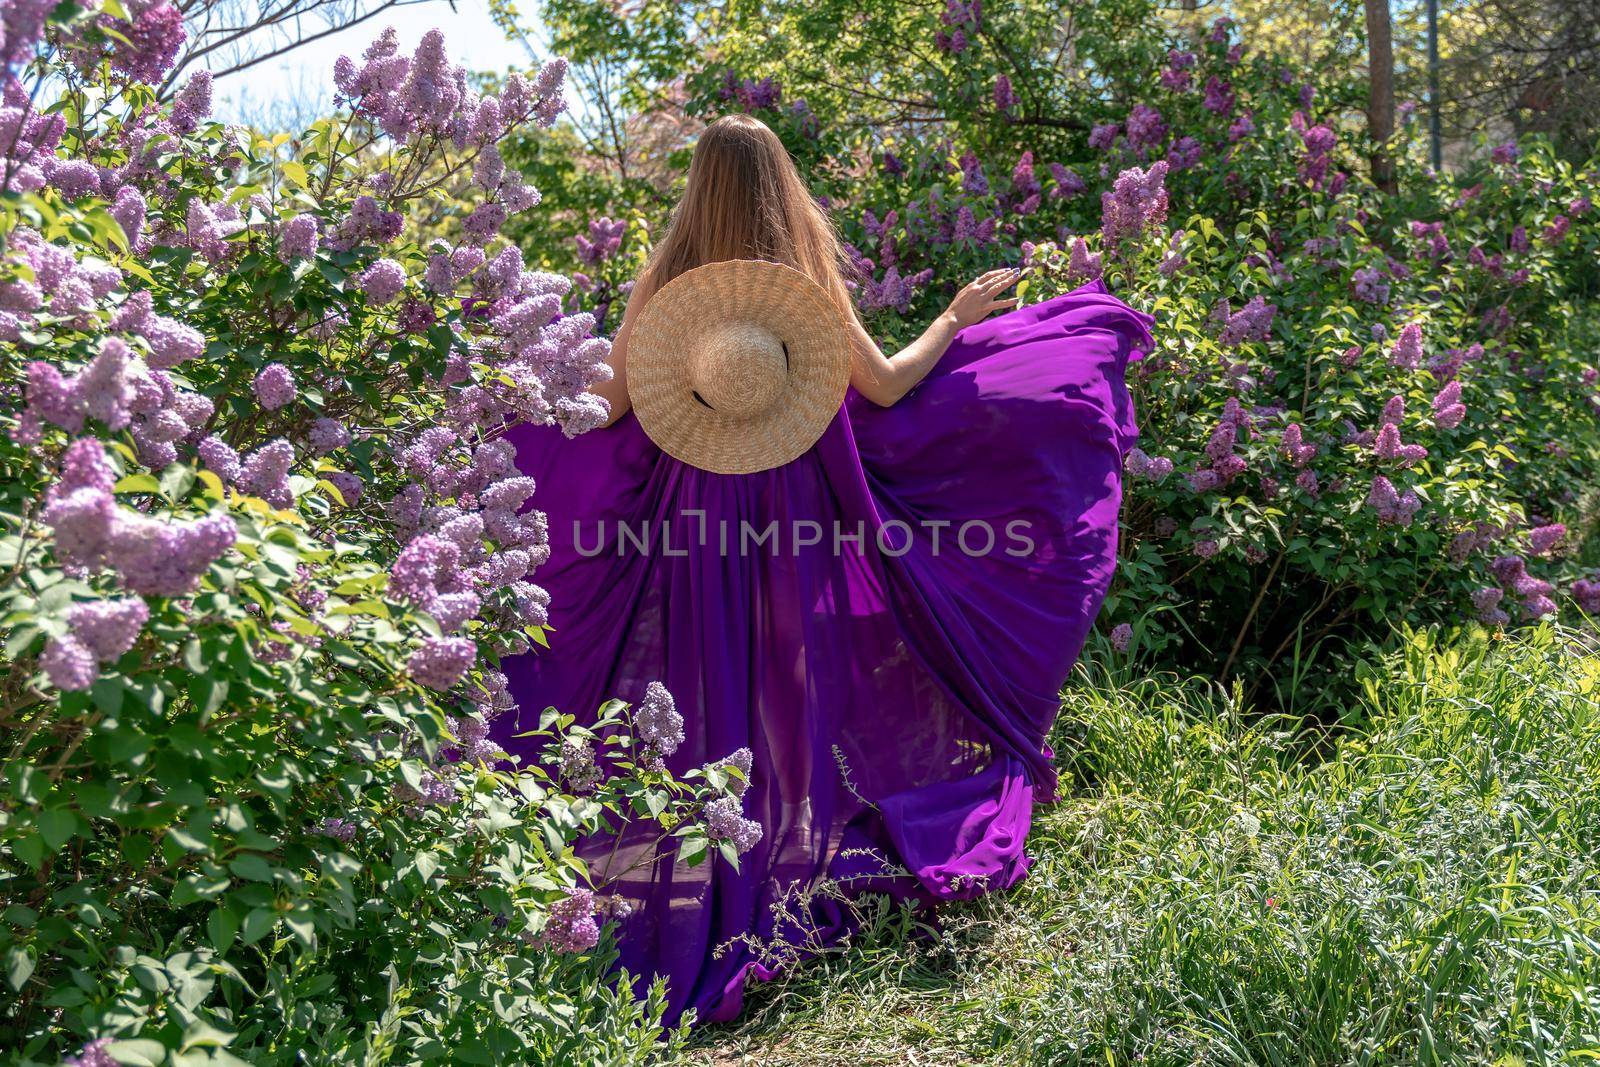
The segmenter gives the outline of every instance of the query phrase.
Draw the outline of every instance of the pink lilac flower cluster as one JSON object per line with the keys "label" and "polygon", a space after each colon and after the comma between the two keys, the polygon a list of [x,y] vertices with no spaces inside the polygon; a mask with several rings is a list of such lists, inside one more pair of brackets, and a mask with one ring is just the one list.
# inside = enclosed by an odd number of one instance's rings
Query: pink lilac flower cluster
{"label": "pink lilac flower cluster", "polygon": [[1166,457],[1150,457],[1142,449],[1135,447],[1128,450],[1124,463],[1125,470],[1131,475],[1157,483],[1163,481],[1174,469],[1173,461]]}
{"label": "pink lilac flower cluster", "polygon": [[1451,256],[1451,247],[1442,222],[1434,222],[1428,223],[1417,220],[1412,220],[1409,227],[1411,235],[1416,243],[1420,255],[1436,261],[1441,261]]}
{"label": "pink lilac flower cluster", "polygon": [[1192,169],[1198,166],[1204,158],[1205,148],[1197,138],[1186,135],[1175,140],[1170,147],[1166,158],[1170,171],[1179,172]]}
{"label": "pink lilac flower cluster", "polygon": [[587,236],[581,235],[575,237],[579,258],[584,264],[595,265],[618,255],[627,228],[625,221],[601,217],[590,222]]}
{"label": "pink lilac flower cluster", "polygon": [[1207,464],[1185,475],[1191,491],[1198,493],[1209,491],[1227,485],[1246,470],[1246,460],[1235,452],[1237,444],[1250,439],[1254,421],[1237,397],[1230,397],[1225,404],[1222,416],[1214,427],[1204,448]]}
{"label": "pink lilac flower cluster", "polygon": [[60,689],[72,691],[88,689],[99,677],[101,664],[114,661],[132,648],[148,619],[148,607],[141,598],[132,597],[76,604],[69,610],[67,620],[68,632],[49,641],[39,662],[53,685]]}
{"label": "pink lilac flower cluster", "polygon": [[316,827],[313,832],[344,843],[350,843],[357,834],[359,827],[355,822],[342,817],[325,817]]}
{"label": "pink lilac flower cluster", "polygon": [[293,495],[289,482],[289,475],[295,459],[295,452],[291,443],[281,438],[267,442],[244,457],[219,437],[210,434],[196,444],[196,454],[205,468],[216,474],[224,484],[236,486],[278,508],[287,508],[293,505]]}
{"label": "pink lilac flower cluster", "polygon": [[192,592],[201,575],[234,544],[238,531],[231,517],[217,514],[186,522],[167,521],[119,507],[111,493],[114,477],[104,446],[96,439],[83,438],[71,445],[63,458],[61,477],[48,491],[40,520],[52,530],[57,561],[70,572],[86,573],[109,567],[114,570],[121,585],[133,593],[161,596],[183,596]]}
{"label": "pink lilac flower cluster", "polygon": [[[610,379],[609,342],[593,336],[595,318],[588,313],[561,315],[562,299],[571,288],[571,280],[554,274],[525,270],[520,250],[510,245],[479,267],[470,258],[439,252],[430,266],[442,260],[459,283],[463,267],[470,276],[472,315],[489,327],[477,339],[479,359],[494,366],[497,373],[489,384],[469,384],[452,393],[446,415],[449,424],[464,430],[470,427],[495,428],[507,419],[539,423],[556,422],[571,436],[602,424],[609,415],[605,402],[588,390],[590,385]],[[464,368],[448,376],[446,386],[471,380]]]}
{"label": "pink lilac flower cluster", "polygon": [[412,679],[430,689],[445,691],[457,684],[476,661],[476,646],[470,639],[458,637],[425,638],[408,659],[407,669]]}
{"label": "pink lilac flower cluster", "polygon": [[1376,456],[1380,459],[1394,461],[1399,468],[1410,467],[1427,456],[1428,452],[1425,447],[1413,444],[1403,444],[1397,424],[1393,423],[1385,423],[1376,435],[1373,449]]}
{"label": "pink lilac flower cluster", "polygon": [[1462,386],[1458,380],[1451,380],[1431,399],[1431,407],[1435,425],[1441,429],[1453,429],[1460,425],[1468,411],[1462,400]]}
{"label": "pink lilac flower cluster", "polygon": [[1296,111],[1291,119],[1291,125],[1300,136],[1304,152],[1300,162],[1300,177],[1314,188],[1322,188],[1332,162],[1332,153],[1337,143],[1337,135],[1330,127],[1321,124],[1311,125],[1303,112]]}
{"label": "pink lilac flower cluster", "polygon": [[[19,342],[23,331],[57,319],[73,325],[88,325],[87,315],[122,283],[122,274],[116,268],[99,261],[80,262],[66,247],[45,241],[34,229],[20,226],[8,235],[6,256],[0,263],[0,274],[11,276],[9,281],[0,282],[0,340]],[[23,272],[32,273],[31,281]]]}
{"label": "pink lilac flower cluster", "polygon": [[1280,448],[1286,460],[1297,470],[1307,467],[1320,451],[1318,445],[1304,442],[1302,426],[1298,423],[1291,423],[1285,426],[1280,441]]}
{"label": "pink lilac flower cluster", "polygon": [[762,838],[763,830],[759,822],[744,817],[742,800],[735,796],[724,796],[708,802],[705,807],[704,816],[707,833],[712,840],[729,842],[737,854],[743,855],[756,846]]}
{"label": "pink lilac flower cluster", "polygon": [[264,410],[271,411],[281,408],[293,401],[297,393],[296,386],[292,373],[287,366],[280,363],[270,363],[259,372],[253,381],[252,390],[258,402]]}
{"label": "pink lilac flower cluster", "polygon": [[[533,480],[516,473],[514,448],[501,438],[469,446],[450,430],[434,426],[399,454],[400,467],[415,479],[408,489],[388,503],[389,517],[402,535],[411,538],[391,568],[391,592],[434,615],[445,630],[456,630],[480,612],[485,600],[494,599],[488,617],[506,632],[547,623],[548,593],[525,580],[549,555],[546,519],[540,511],[519,512],[534,490]],[[435,500],[454,499],[455,504],[427,504],[430,494]]]}
{"label": "pink lilac flower cluster", "polygon": [[[465,69],[449,62],[440,30],[429,31],[409,58],[400,53],[398,35],[391,26],[365,51],[360,68],[347,56],[335,63],[334,79],[341,102],[369,120],[401,146],[432,140],[477,153],[472,182],[487,195],[461,223],[467,243],[482,246],[494,237],[510,216],[536,205],[538,191],[505,166],[495,145],[508,131],[530,120],[543,127],[552,124],[566,105],[561,91],[566,71],[565,61],[551,61],[532,82],[515,74],[506,80],[499,95],[479,95],[468,89]],[[358,201],[349,225],[342,224],[330,244],[349,248],[362,241],[397,236],[401,225],[396,213],[381,211],[375,201]],[[392,281],[385,272],[381,284]]]}
{"label": "pink lilac flower cluster", "polygon": [[63,1067],[120,1067],[121,1061],[111,1055],[109,1048],[113,1043],[112,1038],[99,1038],[86,1043],[77,1054],[63,1061]]}
{"label": "pink lilac flower cluster", "polygon": [[935,32],[935,47],[953,57],[962,54],[969,46],[969,32],[976,33],[981,24],[981,0],[971,0],[967,3],[960,0],[947,0],[945,10],[941,13],[940,20],[944,28]]}
{"label": "pink lilac flower cluster", "polygon": [[1423,337],[1421,326],[1417,323],[1413,322],[1403,326],[1391,349],[1389,361],[1391,365],[1404,370],[1411,370],[1417,368],[1423,358]]}
{"label": "pink lilac flower cluster", "polygon": [[1039,209],[1042,196],[1042,185],[1037,177],[1033,152],[1029,150],[1022,153],[1012,171],[1010,179],[1009,202],[1013,210],[1020,215],[1032,215]]}
{"label": "pink lilac flower cluster", "polygon": [[77,373],[64,375],[52,364],[37,360],[28,364],[27,406],[14,433],[15,440],[35,444],[40,438],[45,422],[75,434],[92,418],[111,430],[130,430],[143,463],[158,470],[177,459],[176,443],[198,434],[213,415],[213,404],[208,398],[177,386],[165,371],[153,370],[117,337],[105,338],[97,355]]}
{"label": "pink lilac flower cluster", "polygon": [[724,73],[724,80],[719,92],[720,100],[737,102],[742,111],[749,113],[776,108],[782,101],[782,85],[769,76],[758,80],[740,78],[731,70]]}
{"label": "pink lilac flower cluster", "polygon": [[744,747],[734,751],[713,766],[721,768],[736,768],[739,772],[739,777],[729,776],[726,786],[729,793],[736,797],[743,797],[748,790],[753,771],[754,759],[751,749]]}
{"label": "pink lilac flower cluster", "polygon": [[1163,87],[1174,92],[1183,92],[1188,90],[1192,83],[1192,70],[1195,66],[1198,58],[1194,52],[1169,49],[1167,66],[1160,72],[1159,81]]}
{"label": "pink lilac flower cluster", "polygon": [[640,763],[653,771],[663,769],[663,759],[674,754],[684,741],[684,721],[669,691],[660,682],[652,681],[647,687],[644,697],[634,709],[633,714],[635,736],[646,746]]}
{"label": "pink lilac flower cluster", "polygon": [[602,773],[597,765],[595,751],[591,742],[586,738],[575,735],[569,735],[561,742],[557,764],[557,772],[560,780],[567,789],[579,795],[592,792],[601,780]]}
{"label": "pink lilac flower cluster", "polygon": [[1158,265],[1158,270],[1162,275],[1170,277],[1182,270],[1189,264],[1183,252],[1184,231],[1179,229],[1174,231],[1169,240],[1167,251]]}
{"label": "pink lilac flower cluster", "polygon": [[544,926],[538,933],[526,939],[533,947],[566,954],[586,952],[596,947],[600,939],[600,930],[596,917],[596,903],[593,893],[586,888],[576,887],[567,891],[564,897],[551,906]]}
{"label": "pink lilac flower cluster", "polygon": [[1213,74],[1208,78],[1204,88],[1202,104],[1207,110],[1222,116],[1230,115],[1234,109],[1236,98],[1230,84]]}
{"label": "pink lilac flower cluster", "polygon": [[1073,170],[1059,163],[1050,163],[1049,169],[1054,182],[1049,194],[1052,199],[1068,199],[1078,196],[1087,190],[1087,182]]}
{"label": "pink lilac flower cluster", "polygon": [[280,260],[291,264],[294,260],[309,258],[315,254],[319,236],[319,224],[314,216],[302,213],[294,216],[285,222],[280,230],[278,253]]}
{"label": "pink lilac flower cluster", "polygon": [[1374,510],[1382,523],[1408,527],[1421,505],[1420,499],[1412,489],[1398,491],[1387,477],[1380,475],[1374,477],[1365,505]]}
{"label": "pink lilac flower cluster", "polygon": [[1499,626],[1506,625],[1510,620],[1508,613],[1500,606],[1505,594],[1503,589],[1493,586],[1479,588],[1470,595],[1478,620],[1488,625]]}
{"label": "pink lilac flower cluster", "polygon": [[1113,146],[1121,131],[1120,123],[1109,123],[1107,124],[1095,124],[1092,128],[1088,138],[1089,148],[1103,151],[1108,150]]}
{"label": "pink lilac flower cluster", "polygon": [[405,805],[407,813],[414,818],[421,817],[428,807],[446,807],[455,803],[456,792],[452,777],[432,769],[423,770],[419,786],[414,787],[404,780],[393,787],[394,798]]}
{"label": "pink lilac flower cluster", "polygon": [[1268,304],[1262,296],[1254,296],[1237,312],[1229,310],[1227,303],[1219,305],[1224,321],[1218,340],[1224,346],[1235,347],[1249,341],[1266,341],[1270,339],[1272,325],[1277,309],[1275,305]]}
{"label": "pink lilac flower cluster", "polygon": [[1590,616],[1600,616],[1600,579],[1585,577],[1574,580],[1569,587],[1569,591],[1582,612]]}
{"label": "pink lilac flower cluster", "polygon": [[1168,129],[1166,122],[1158,110],[1146,104],[1137,104],[1130,112],[1125,121],[1124,128],[1129,147],[1135,151],[1142,153],[1165,139]]}
{"label": "pink lilac flower cluster", "polygon": [[1564,524],[1554,523],[1536,527],[1528,532],[1528,553],[1535,556],[1551,555],[1565,539],[1568,531]]}
{"label": "pink lilac flower cluster", "polygon": [[1505,555],[1497,558],[1490,563],[1490,570],[1500,587],[1504,592],[1520,599],[1522,608],[1527,617],[1536,619],[1557,614],[1558,607],[1550,595],[1555,591],[1552,584],[1529,573],[1525,558],[1517,555]]}
{"label": "pink lilac flower cluster", "polygon": [[1158,226],[1165,221],[1168,207],[1168,197],[1164,182],[1168,171],[1168,163],[1158,160],[1147,169],[1130,168],[1121,172],[1110,190],[1102,194],[1102,231],[1106,248],[1115,248],[1123,239],[1141,234],[1147,228]]}
{"label": "pink lilac flower cluster", "polygon": [[1009,76],[1002,73],[996,77],[992,91],[992,95],[995,108],[1002,116],[1008,115],[1017,108],[1020,101],[1013,87]]}
{"label": "pink lilac flower cluster", "polygon": [[1565,239],[1570,229],[1571,220],[1565,216],[1557,215],[1541,233],[1540,242],[1548,246],[1558,244]]}
{"label": "pink lilac flower cluster", "polygon": [[962,177],[962,190],[970,196],[979,197],[988,195],[990,191],[990,184],[980,159],[975,152],[968,151],[960,157],[958,164]]}
{"label": "pink lilac flower cluster", "polygon": [[987,217],[982,220],[978,220],[970,205],[963,204],[957,210],[951,235],[952,242],[960,242],[969,241],[978,246],[989,244],[994,240],[998,220],[992,217]]}
{"label": "pink lilac flower cluster", "polygon": [[71,50],[72,60],[82,69],[91,69],[108,57],[112,70],[134,83],[158,84],[170,69],[187,38],[182,13],[166,0],[132,0],[123,6],[128,16],[125,20],[105,13],[93,20],[100,33],[95,36],[92,44],[87,36],[80,34]]}
{"label": "pink lilac flower cluster", "polygon": [[874,281],[870,279],[858,291],[857,302],[863,311],[892,309],[902,314],[908,312],[913,296],[933,280],[933,271],[930,267],[909,276],[902,277],[897,266],[891,265],[885,271],[881,279]]}
{"label": "pink lilac flower cluster", "polygon": [[1369,266],[1355,270],[1352,276],[1352,287],[1356,297],[1364,302],[1376,305],[1385,305],[1389,302],[1391,287],[1383,272],[1375,267]]}
{"label": "pink lilac flower cluster", "polygon": [[1067,269],[1067,277],[1071,282],[1080,283],[1098,279],[1102,274],[1102,254],[1098,252],[1090,252],[1086,239],[1079,237],[1073,241],[1069,250]]}
{"label": "pink lilac flower cluster", "polygon": [[1119,653],[1126,653],[1132,641],[1132,626],[1127,623],[1122,623],[1115,626],[1111,631],[1109,637],[1112,648]]}

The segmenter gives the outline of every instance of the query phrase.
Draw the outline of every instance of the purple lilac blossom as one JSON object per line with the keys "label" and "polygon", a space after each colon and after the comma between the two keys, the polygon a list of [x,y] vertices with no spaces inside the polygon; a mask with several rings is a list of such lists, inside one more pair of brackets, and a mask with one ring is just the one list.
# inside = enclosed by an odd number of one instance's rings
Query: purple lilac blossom
{"label": "purple lilac blossom", "polygon": [[592,892],[584,887],[569,889],[563,898],[551,906],[545,925],[535,940],[538,946],[559,953],[575,954],[591,950],[599,944],[600,932],[595,913],[595,901]]}
{"label": "purple lilac blossom", "polygon": [[1126,622],[1114,626],[1110,633],[1110,642],[1113,649],[1120,653],[1124,653],[1128,650],[1132,637],[1132,626]]}
{"label": "purple lilac blossom", "polygon": [[1126,237],[1136,236],[1149,227],[1158,225],[1165,220],[1168,206],[1168,198],[1164,183],[1168,168],[1166,161],[1157,161],[1147,169],[1129,168],[1119,174],[1111,190],[1102,194],[1102,230],[1106,246],[1110,248]]}
{"label": "purple lilac blossom", "polygon": [[148,607],[141,598],[125,598],[76,604],[69,610],[68,623],[72,636],[102,662],[115,661],[132,647],[149,617]]}
{"label": "purple lilac blossom", "polygon": [[715,841],[728,841],[737,853],[743,855],[756,846],[764,835],[760,823],[744,817],[742,804],[739,797],[727,796],[710,801],[705,808],[705,823],[708,836]]}
{"label": "purple lilac blossom", "polygon": [[476,647],[470,639],[457,637],[426,638],[422,644],[408,659],[407,670],[411,677],[421,685],[437,691],[448,690],[462,679],[476,659]]}
{"label": "purple lilac blossom", "polygon": [[252,388],[255,395],[262,408],[269,411],[281,408],[293,401],[297,393],[296,386],[292,373],[287,366],[280,363],[270,363],[259,372],[254,380]]}
{"label": "purple lilac blossom", "polygon": [[358,282],[360,288],[372,305],[382,307],[392,303],[404,289],[406,280],[404,268],[396,261],[386,258],[380,258],[372,263],[359,277]]}

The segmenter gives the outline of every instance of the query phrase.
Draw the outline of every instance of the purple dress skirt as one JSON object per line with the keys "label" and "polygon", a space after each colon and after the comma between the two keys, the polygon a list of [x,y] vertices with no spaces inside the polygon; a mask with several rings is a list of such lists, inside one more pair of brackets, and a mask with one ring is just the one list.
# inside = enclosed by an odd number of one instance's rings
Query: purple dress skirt
{"label": "purple dress skirt", "polygon": [[505,667],[521,711],[496,723],[496,739],[511,753],[545,706],[588,715],[609,697],[637,701],[653,679],[668,686],[686,723],[686,740],[668,763],[679,772],[748,746],[754,757],[745,815],[760,822],[764,836],[736,870],[715,855],[693,868],[671,856],[637,863],[638,840],[598,843],[590,866],[598,878],[633,867],[612,886],[635,906],[618,931],[623,964],[635,975],[668,977],[672,1018],[692,1007],[703,1021],[738,1015],[745,984],[848,930],[846,899],[871,891],[935,902],[1013,886],[1029,868],[1024,848],[1034,802],[1052,798],[1056,782],[1046,742],[1064,684],[1105,595],[1115,567],[1123,455],[1137,434],[1124,370],[1151,347],[1150,319],[1094,284],[964,329],[929,376],[895,406],[880,409],[852,393],[816,445],[788,465],[748,475],[711,474],[667,456],[646,437],[631,412],[612,427],[568,441],[550,427],[518,427],[509,434],[550,518],[551,559],[537,575],[552,596],[552,649],[518,657]]}

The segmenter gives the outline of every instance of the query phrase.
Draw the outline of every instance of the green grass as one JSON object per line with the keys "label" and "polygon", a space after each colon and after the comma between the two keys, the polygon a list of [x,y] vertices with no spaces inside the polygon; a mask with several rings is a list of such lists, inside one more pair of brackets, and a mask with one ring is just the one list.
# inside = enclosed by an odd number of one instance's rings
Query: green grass
{"label": "green grass", "polygon": [[1600,659],[1570,635],[1544,629],[1510,642],[1466,641],[1441,648],[1422,635],[1362,676],[1365,706],[1353,710],[1369,731],[1328,736],[1257,720],[1204,686],[1159,679],[1119,683],[1091,665],[1070,689],[1057,740],[1067,769],[1068,800],[1038,814],[1031,845],[1039,862],[1016,892],[943,911],[938,930],[898,910],[879,909],[862,939],[755,993],[740,1024],[697,1032],[687,1062],[778,1065],[1484,1063],[1582,1062],[1600,1056]]}

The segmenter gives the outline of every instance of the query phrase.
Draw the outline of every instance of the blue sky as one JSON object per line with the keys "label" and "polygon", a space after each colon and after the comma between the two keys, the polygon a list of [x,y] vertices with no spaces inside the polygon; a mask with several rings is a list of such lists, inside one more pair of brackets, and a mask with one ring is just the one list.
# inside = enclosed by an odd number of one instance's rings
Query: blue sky
{"label": "blue sky", "polygon": [[331,69],[339,54],[357,56],[388,24],[398,28],[403,47],[410,48],[427,30],[438,27],[444,32],[451,57],[471,70],[502,70],[529,64],[522,46],[508,41],[490,17],[487,0],[457,0],[453,8],[442,0],[428,0],[390,9],[357,26],[292,51],[284,57],[218,81],[215,89],[215,115],[225,121],[252,121],[267,113],[293,112],[309,116],[323,112],[331,98]]}

